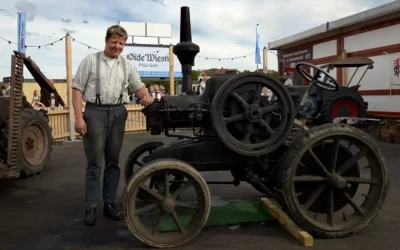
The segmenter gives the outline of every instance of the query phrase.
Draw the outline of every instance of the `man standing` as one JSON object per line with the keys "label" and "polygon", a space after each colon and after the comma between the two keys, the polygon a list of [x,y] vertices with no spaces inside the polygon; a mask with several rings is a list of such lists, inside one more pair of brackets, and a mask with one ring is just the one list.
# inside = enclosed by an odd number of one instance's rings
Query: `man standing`
{"label": "man standing", "polygon": [[[85,185],[86,190],[85,199],[86,210],[85,215],[85,225],[92,226],[96,224],[96,208],[98,204],[102,160],[105,159],[105,165],[103,181],[103,196],[104,206],[103,211],[104,215],[115,220],[123,220],[122,213],[117,207],[115,201],[120,175],[119,158],[125,131],[125,125],[128,114],[124,104],[129,102],[128,88],[140,98],[143,106],[149,106],[153,101],[146,88],[142,82],[135,66],[119,54],[123,51],[128,36],[124,28],[118,25],[107,28],[104,51],[91,54],[86,56],[78,67],[73,84],[73,105],[75,113],[75,131],[84,137],[83,142],[85,155],[87,159]],[[84,115],[82,117],[82,101],[86,102]]]}

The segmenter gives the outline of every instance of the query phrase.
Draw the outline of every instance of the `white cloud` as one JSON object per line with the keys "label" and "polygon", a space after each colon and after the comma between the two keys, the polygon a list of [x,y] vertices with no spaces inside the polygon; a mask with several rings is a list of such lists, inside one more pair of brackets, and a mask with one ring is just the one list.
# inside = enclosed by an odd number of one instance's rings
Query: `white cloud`
{"label": "white cloud", "polygon": [[[106,28],[120,21],[134,21],[164,23],[173,23],[175,32],[173,39],[162,39],[162,43],[176,43],[179,39],[180,6],[190,6],[193,37],[193,41],[201,47],[198,56],[219,57],[229,58],[253,53],[255,49],[255,26],[259,24],[261,47],[267,46],[268,42],[294,34],[327,22],[332,21],[391,1],[389,0],[327,0],[323,1],[311,0],[232,0],[228,1],[222,0],[163,0],[121,0],[110,6],[110,1],[100,0],[79,1],[75,0],[65,1],[43,0],[25,1],[9,1],[2,3],[0,14],[0,37],[17,42],[17,26],[16,11],[29,11],[27,27],[27,45],[38,45],[52,42],[64,36],[68,31],[76,39],[100,50],[104,47],[104,39]],[[34,59],[46,76],[50,78],[65,78],[65,45],[64,40],[51,46],[40,48],[28,48],[26,53]],[[196,68],[236,68],[240,70],[248,69],[253,70],[257,68],[254,62],[254,54],[245,58],[234,60],[208,60],[201,58],[196,58]],[[10,45],[0,39],[0,78],[10,76],[10,65],[12,50],[18,49],[15,44]],[[72,42],[73,74],[85,55],[96,52],[76,42]],[[277,69],[276,55],[268,52],[269,68]],[[26,70],[24,78],[31,78],[30,74]]]}

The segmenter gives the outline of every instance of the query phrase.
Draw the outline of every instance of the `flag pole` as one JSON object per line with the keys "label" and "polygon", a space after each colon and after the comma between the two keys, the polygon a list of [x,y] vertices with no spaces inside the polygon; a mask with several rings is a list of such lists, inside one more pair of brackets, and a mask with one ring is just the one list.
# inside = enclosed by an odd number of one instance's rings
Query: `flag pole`
{"label": "flag pole", "polygon": [[256,27],[256,40],[255,57],[255,62],[257,66],[257,73],[259,69],[258,65],[260,64],[260,58],[261,54],[260,56],[259,40],[258,28],[259,24],[257,24]]}

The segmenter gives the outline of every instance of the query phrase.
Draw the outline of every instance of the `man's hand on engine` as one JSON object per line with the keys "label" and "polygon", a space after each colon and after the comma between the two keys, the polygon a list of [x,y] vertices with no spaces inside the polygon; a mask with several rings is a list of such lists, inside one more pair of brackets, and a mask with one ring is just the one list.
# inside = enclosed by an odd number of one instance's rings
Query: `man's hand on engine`
{"label": "man's hand on engine", "polygon": [[141,99],[141,105],[145,107],[146,107],[152,104],[154,100],[150,95],[146,95],[142,98],[144,99]]}

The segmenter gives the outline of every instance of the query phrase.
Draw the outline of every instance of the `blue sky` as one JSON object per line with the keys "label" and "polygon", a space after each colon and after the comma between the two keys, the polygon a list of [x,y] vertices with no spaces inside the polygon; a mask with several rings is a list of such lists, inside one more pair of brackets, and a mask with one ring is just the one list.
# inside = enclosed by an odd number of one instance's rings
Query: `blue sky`
{"label": "blue sky", "polygon": [[[205,57],[233,57],[253,53],[255,49],[255,26],[259,24],[261,48],[267,46],[269,42],[312,28],[326,22],[331,21],[369,9],[393,1],[389,0],[327,0],[321,1],[311,0],[207,0],[121,0],[113,2],[104,0],[70,0],[60,1],[48,0],[22,1],[2,1],[0,8],[0,37],[17,42],[17,25],[16,12],[21,11],[28,11],[28,20],[26,45],[38,45],[48,43],[64,36],[68,31],[76,39],[98,49],[104,48],[104,39],[106,28],[121,21],[164,23],[173,24],[174,30],[172,39],[162,39],[163,43],[175,43],[179,41],[180,11],[181,6],[190,6],[193,37],[193,42],[199,45],[201,51],[198,55]],[[34,59],[46,76],[50,78],[65,78],[65,51],[64,40],[50,47],[42,48],[28,48],[26,53]],[[196,59],[195,69],[215,68],[231,68],[255,70],[254,55],[245,58],[234,60],[207,60],[203,58]],[[17,49],[16,45],[10,45],[4,41],[0,40],[0,78],[10,75],[10,58],[12,51]],[[95,51],[75,42],[72,45],[73,69],[73,75],[84,56]],[[268,53],[269,69],[277,69],[276,56],[272,53]],[[25,77],[30,79],[30,73],[26,72]]]}

